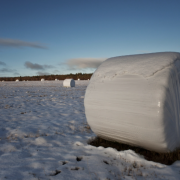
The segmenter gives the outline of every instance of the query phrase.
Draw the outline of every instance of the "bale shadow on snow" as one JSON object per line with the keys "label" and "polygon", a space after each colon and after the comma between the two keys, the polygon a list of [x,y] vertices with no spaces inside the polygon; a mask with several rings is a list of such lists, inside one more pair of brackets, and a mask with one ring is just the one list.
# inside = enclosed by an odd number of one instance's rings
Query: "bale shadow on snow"
{"label": "bale shadow on snow", "polygon": [[146,160],[151,161],[157,162],[162,164],[169,165],[173,164],[175,161],[180,160],[180,150],[177,150],[173,152],[169,153],[159,153],[148,150],[138,147],[136,147],[120,143],[114,142],[109,141],[101,138],[100,137],[96,137],[96,138],[89,142],[88,144],[92,145],[93,146],[97,147],[101,146],[105,148],[111,147],[114,148],[119,151],[128,150],[130,149],[134,151],[138,154],[143,155]]}

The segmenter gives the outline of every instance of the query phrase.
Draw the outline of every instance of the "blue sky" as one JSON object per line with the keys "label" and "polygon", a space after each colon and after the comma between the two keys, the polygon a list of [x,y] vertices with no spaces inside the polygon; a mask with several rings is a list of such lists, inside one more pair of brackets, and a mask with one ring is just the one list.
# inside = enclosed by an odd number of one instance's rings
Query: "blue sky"
{"label": "blue sky", "polygon": [[27,76],[46,74],[58,74],[75,73],[79,72],[86,73],[93,72],[102,61],[110,57],[133,54],[138,54],[154,52],[171,51],[180,52],[180,0],[99,0],[0,0],[0,77]]}

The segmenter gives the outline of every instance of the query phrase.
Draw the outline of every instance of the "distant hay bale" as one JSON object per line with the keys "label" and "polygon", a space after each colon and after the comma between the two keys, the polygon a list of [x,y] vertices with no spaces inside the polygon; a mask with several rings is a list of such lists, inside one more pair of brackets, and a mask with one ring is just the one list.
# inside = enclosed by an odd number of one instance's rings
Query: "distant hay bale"
{"label": "distant hay bale", "polygon": [[20,79],[16,79],[16,82],[20,81],[18,80]]}
{"label": "distant hay bale", "polygon": [[41,79],[41,81],[46,81],[43,79]]}
{"label": "distant hay bale", "polygon": [[78,81],[80,80],[79,78]]}
{"label": "distant hay bale", "polygon": [[65,79],[63,82],[63,86],[66,87],[75,87],[75,83],[74,79]]}
{"label": "distant hay bale", "polygon": [[55,81],[60,81],[57,79],[55,79]]}

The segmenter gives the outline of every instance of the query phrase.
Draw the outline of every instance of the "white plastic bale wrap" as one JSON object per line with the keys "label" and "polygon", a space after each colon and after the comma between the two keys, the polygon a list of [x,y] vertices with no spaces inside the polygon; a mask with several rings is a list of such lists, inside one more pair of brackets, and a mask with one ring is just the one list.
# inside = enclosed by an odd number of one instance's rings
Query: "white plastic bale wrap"
{"label": "white plastic bale wrap", "polygon": [[111,58],[103,62],[95,72],[92,77],[86,91],[85,98],[85,111],[88,122],[94,132],[99,136],[110,140],[141,147],[158,152],[170,152],[180,147],[180,53],[166,52],[162,53],[157,53],[137,55],[126,56]]}
{"label": "white plastic bale wrap", "polygon": [[41,81],[46,81],[43,79],[41,79]]}
{"label": "white plastic bale wrap", "polygon": [[66,87],[75,87],[75,81],[72,79],[65,79],[63,82],[63,86]]}

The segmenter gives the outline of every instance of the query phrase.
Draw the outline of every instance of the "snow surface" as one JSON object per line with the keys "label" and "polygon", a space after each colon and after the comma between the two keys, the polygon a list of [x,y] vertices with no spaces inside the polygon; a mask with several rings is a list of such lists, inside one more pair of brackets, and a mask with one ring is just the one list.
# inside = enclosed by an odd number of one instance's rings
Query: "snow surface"
{"label": "snow surface", "polygon": [[86,119],[94,132],[101,137],[123,143],[141,147],[158,152],[168,152],[173,151],[180,147],[180,53],[166,53],[157,53],[138,55],[126,56],[111,58],[103,62],[95,72],[86,91],[85,100]]}
{"label": "snow surface", "polygon": [[20,81],[18,84],[15,82],[4,82],[0,83],[0,179],[21,180],[53,180],[58,179],[70,180],[74,179],[81,180],[97,180],[136,179],[180,179],[180,161],[176,161],[173,165],[169,166],[147,161],[142,157],[131,150],[123,151],[117,151],[111,148],[94,147],[86,143],[96,135],[85,127],[87,126],[84,109],[84,94],[89,81],[76,81],[76,88],[63,88],[63,81],[53,81],[35,82],[29,81],[24,82]]}

